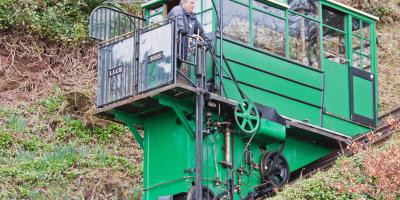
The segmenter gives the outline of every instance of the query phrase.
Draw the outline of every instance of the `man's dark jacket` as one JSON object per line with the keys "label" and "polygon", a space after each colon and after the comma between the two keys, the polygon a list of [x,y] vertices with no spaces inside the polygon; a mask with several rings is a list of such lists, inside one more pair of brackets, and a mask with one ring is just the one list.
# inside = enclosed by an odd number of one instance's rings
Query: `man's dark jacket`
{"label": "man's dark jacket", "polygon": [[172,9],[168,15],[170,18],[175,18],[176,20],[178,31],[179,33],[191,35],[195,34],[199,34],[203,39],[207,40],[204,30],[201,25],[199,21],[196,18],[195,14],[191,13],[186,13],[184,9],[181,5],[179,5],[172,8]]}

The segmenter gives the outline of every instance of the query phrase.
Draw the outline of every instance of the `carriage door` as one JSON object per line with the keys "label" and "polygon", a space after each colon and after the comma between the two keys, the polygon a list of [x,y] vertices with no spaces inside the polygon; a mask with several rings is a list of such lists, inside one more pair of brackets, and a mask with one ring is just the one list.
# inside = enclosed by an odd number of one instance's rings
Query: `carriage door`
{"label": "carriage door", "polygon": [[349,86],[349,62],[346,58],[346,42],[345,21],[346,15],[343,13],[328,7],[323,7],[323,48],[322,69],[324,72],[324,105],[326,113],[327,113],[344,118],[350,119],[350,95]]}
{"label": "carriage door", "polygon": [[350,91],[351,113],[351,118],[352,120],[368,126],[375,127],[376,125],[376,116],[375,77],[372,72],[371,61],[372,56],[371,51],[371,31],[370,24],[357,18],[352,18],[352,65],[350,68]]}

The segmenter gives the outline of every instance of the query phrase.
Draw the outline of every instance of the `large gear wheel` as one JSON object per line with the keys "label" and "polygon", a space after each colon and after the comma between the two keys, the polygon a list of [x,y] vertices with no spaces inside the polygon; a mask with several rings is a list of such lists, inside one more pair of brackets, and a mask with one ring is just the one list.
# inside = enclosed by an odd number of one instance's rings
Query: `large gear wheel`
{"label": "large gear wheel", "polygon": [[245,99],[241,101],[235,106],[234,115],[236,123],[241,130],[242,131],[246,133],[252,133],[258,130],[258,129],[260,122],[260,118],[258,110],[254,104],[250,101],[246,99]]}
{"label": "large gear wheel", "polygon": [[287,183],[290,177],[290,169],[287,161],[285,157],[280,154],[278,156],[278,152],[266,152],[261,159],[260,167],[260,171],[264,179],[268,181],[271,181],[275,186],[282,187]]}

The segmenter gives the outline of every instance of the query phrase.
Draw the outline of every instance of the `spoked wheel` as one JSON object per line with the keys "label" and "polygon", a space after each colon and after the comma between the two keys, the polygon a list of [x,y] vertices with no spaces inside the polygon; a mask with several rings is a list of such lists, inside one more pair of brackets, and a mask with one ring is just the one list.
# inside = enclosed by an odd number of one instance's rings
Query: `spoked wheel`
{"label": "spoked wheel", "polygon": [[259,113],[256,107],[253,103],[246,99],[244,99],[237,104],[235,108],[234,113],[236,123],[241,130],[246,133],[252,133],[256,131],[257,131],[258,127],[259,127],[260,121]]}
{"label": "spoked wheel", "polygon": [[268,152],[262,157],[260,165],[260,171],[263,176],[263,178],[267,180],[272,182],[275,185],[279,187],[283,187],[288,181],[290,176],[290,169],[287,161],[285,157],[283,157],[280,153],[278,156],[278,152]]}
{"label": "spoked wheel", "polygon": [[[214,198],[214,194],[211,189],[205,186],[203,186],[203,200],[213,200]],[[187,195],[187,200],[197,200],[195,196],[195,186],[194,186],[192,187],[191,187]]]}

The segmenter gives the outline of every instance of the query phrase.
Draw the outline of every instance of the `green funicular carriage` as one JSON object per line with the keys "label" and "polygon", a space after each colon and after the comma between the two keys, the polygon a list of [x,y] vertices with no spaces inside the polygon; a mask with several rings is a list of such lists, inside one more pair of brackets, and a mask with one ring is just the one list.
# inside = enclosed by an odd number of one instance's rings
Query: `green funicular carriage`
{"label": "green funicular carriage", "polygon": [[188,36],[177,35],[174,19],[166,18],[168,12],[178,1],[155,0],[142,4],[145,18],[134,16],[110,6],[102,6],[95,9],[90,18],[90,37],[100,40],[99,49],[97,103],[97,114],[104,118],[126,124],[144,151],[143,174],[143,199],[249,199],[272,195],[286,183],[314,165],[339,152],[344,147],[373,129],[377,122],[377,82],[376,17],[331,0],[216,0],[198,0],[196,6],[197,17],[211,40],[211,45],[207,46],[195,39]]}

